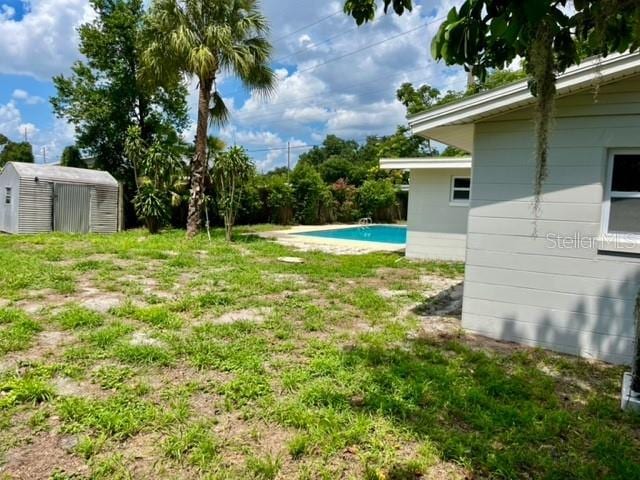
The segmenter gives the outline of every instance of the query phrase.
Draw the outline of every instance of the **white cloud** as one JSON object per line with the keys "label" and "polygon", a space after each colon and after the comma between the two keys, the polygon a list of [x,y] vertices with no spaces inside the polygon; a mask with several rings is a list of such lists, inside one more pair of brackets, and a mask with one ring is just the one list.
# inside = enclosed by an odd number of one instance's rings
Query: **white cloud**
{"label": "white cloud", "polygon": [[43,103],[44,99],[39,96],[34,96],[30,95],[27,91],[20,89],[15,89],[12,94],[12,97],[14,100],[21,101],[29,105],[33,105]]}
{"label": "white cloud", "polygon": [[0,132],[10,138],[14,138],[19,132],[19,127],[22,123],[22,118],[21,113],[12,100],[5,105],[0,105]]}
{"label": "white cloud", "polygon": [[30,8],[19,22],[5,14],[0,16],[0,39],[2,39],[2,54],[0,58],[0,73],[23,74],[42,79],[48,79],[53,75],[65,72],[79,55],[77,46],[78,42],[77,27],[82,23],[89,21],[95,16],[87,0],[34,0],[29,3]]}
{"label": "white cloud", "polygon": [[0,21],[4,20],[8,20],[14,17],[16,12],[15,8],[5,4],[1,4],[3,5],[0,5]]}

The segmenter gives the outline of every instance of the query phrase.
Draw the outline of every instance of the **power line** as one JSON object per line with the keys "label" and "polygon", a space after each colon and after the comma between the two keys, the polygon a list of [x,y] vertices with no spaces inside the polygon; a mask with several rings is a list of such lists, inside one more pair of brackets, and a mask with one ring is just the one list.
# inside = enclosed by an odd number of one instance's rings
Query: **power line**
{"label": "power line", "polygon": [[436,22],[443,20],[446,17],[442,17],[413,28],[382,40],[368,45],[361,48],[327,60],[306,69],[298,70],[297,73],[305,73],[334,62],[350,56],[375,47],[414,32],[418,30],[426,27]]}
{"label": "power line", "polygon": [[272,41],[274,44],[279,42],[287,38],[308,28],[310,28],[319,24],[344,12],[342,10],[338,10],[338,11],[323,17],[311,23],[301,27],[298,29],[291,32]]}
{"label": "power line", "polygon": [[[318,147],[320,147],[324,144],[297,145],[299,146],[289,146],[289,142],[288,144],[280,147],[268,147],[257,149],[246,150],[247,153],[272,152],[270,151],[282,151],[290,149],[308,149]],[[360,143],[365,141],[373,137],[380,137],[377,135],[369,135],[369,136],[353,139],[348,139],[351,141],[355,141],[356,143]]]}

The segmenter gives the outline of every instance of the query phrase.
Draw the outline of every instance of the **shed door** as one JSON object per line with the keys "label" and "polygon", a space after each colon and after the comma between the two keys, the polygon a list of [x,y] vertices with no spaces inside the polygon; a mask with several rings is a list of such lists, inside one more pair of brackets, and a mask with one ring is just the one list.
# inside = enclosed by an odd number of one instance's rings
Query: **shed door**
{"label": "shed door", "polygon": [[90,229],[91,187],[83,185],[66,184],[56,183],[54,187],[53,221],[54,231],[77,233],[88,233]]}

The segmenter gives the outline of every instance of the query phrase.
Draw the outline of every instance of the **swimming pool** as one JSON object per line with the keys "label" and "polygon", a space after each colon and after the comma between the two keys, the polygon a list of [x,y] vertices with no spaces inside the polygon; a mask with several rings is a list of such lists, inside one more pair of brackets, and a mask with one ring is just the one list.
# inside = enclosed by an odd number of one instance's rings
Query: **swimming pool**
{"label": "swimming pool", "polygon": [[406,244],[407,231],[405,226],[377,225],[360,226],[349,228],[345,228],[325,230],[319,230],[293,234],[296,235],[360,241],[399,244]]}

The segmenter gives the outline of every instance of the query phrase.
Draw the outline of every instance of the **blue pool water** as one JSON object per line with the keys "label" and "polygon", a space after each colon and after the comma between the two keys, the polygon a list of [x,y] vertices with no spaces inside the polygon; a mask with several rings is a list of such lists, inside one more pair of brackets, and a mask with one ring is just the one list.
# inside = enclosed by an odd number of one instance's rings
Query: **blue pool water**
{"label": "blue pool water", "polygon": [[295,234],[306,236],[351,240],[400,244],[406,244],[407,228],[402,226],[374,225],[373,226],[357,227],[340,229],[326,230],[319,230]]}

